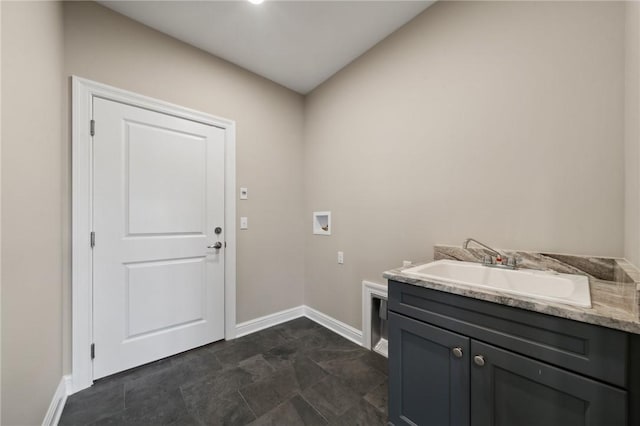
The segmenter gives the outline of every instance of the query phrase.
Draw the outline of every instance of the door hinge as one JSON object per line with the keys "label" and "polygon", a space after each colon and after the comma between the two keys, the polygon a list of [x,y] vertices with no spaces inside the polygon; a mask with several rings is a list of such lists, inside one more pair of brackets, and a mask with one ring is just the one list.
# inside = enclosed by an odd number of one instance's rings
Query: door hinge
{"label": "door hinge", "polygon": [[95,120],[91,119],[93,120],[90,120],[90,135],[93,136],[95,135]]}
{"label": "door hinge", "polygon": [[93,360],[95,357],[95,343],[92,343],[90,347],[90,351],[91,359]]}
{"label": "door hinge", "polygon": [[225,240],[224,245],[225,249],[227,247],[227,243]]}
{"label": "door hinge", "polygon": [[93,230],[90,234],[90,244],[91,248],[94,248],[95,246],[95,233]]}

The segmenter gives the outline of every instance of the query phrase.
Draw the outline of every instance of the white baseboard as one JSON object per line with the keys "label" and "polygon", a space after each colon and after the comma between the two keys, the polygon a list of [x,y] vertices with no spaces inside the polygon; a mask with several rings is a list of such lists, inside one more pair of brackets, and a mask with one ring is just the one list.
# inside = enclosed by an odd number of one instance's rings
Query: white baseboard
{"label": "white baseboard", "polygon": [[240,337],[286,322],[304,316],[357,344],[362,346],[362,332],[355,328],[310,307],[305,305],[303,305],[289,309],[241,323],[236,325],[236,337]]}
{"label": "white baseboard", "polygon": [[300,306],[278,312],[265,316],[244,322],[236,325],[236,337],[241,337],[291,320],[304,316],[305,305]]}
{"label": "white baseboard", "polygon": [[42,426],[57,426],[59,421],[67,399],[67,397],[70,393],[71,389],[71,375],[67,375],[62,377],[60,382],[53,396],[52,400],[43,420]]}
{"label": "white baseboard", "polygon": [[308,306],[304,307],[305,316],[310,319],[327,328],[347,339],[361,346],[362,346],[362,331],[355,328],[334,318],[327,315]]}

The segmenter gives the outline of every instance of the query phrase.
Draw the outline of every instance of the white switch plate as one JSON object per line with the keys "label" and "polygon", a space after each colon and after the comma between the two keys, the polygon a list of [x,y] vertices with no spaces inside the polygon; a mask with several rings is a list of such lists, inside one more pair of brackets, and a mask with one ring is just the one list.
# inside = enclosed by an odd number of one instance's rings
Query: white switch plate
{"label": "white switch plate", "polygon": [[241,217],[240,220],[240,229],[243,230],[248,229],[248,218],[246,217]]}
{"label": "white switch plate", "polygon": [[241,187],[240,190],[240,198],[241,200],[245,200],[248,199],[248,188],[244,187]]}
{"label": "white switch plate", "polygon": [[344,253],[342,251],[338,251],[337,256],[338,265],[339,264],[344,264]]}

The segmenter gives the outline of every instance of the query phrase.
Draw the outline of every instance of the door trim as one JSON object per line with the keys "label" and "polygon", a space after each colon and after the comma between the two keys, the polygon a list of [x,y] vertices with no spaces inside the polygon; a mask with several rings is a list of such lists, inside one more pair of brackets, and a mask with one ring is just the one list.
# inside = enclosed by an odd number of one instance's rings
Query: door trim
{"label": "door trim", "polygon": [[[71,393],[90,387],[93,381],[90,347],[93,340],[92,255],[90,244],[90,233],[92,229],[92,156],[90,126],[93,98],[98,97],[218,127],[225,130],[225,237],[226,241],[225,262],[225,340],[235,339],[236,327],[236,232],[235,125],[235,121],[218,117],[78,77],[72,75],[72,268],[71,272],[72,306],[72,376]],[[100,123],[96,123],[97,131]]]}

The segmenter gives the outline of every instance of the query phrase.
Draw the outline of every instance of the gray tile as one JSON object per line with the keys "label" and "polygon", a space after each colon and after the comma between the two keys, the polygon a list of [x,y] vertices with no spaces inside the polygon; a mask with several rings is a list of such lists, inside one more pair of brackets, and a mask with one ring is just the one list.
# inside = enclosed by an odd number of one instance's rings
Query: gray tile
{"label": "gray tile", "polygon": [[208,376],[198,380],[186,384],[181,387],[182,394],[186,401],[199,395],[209,395],[214,397],[228,392],[237,390],[242,387],[268,377],[274,373],[273,367],[267,363],[261,355],[258,355],[249,359],[240,362],[238,367],[234,367],[220,372],[212,376]]}
{"label": "gray tile", "polygon": [[108,417],[94,423],[95,426],[116,425],[149,425],[198,426],[199,422],[189,414],[181,398],[177,397],[157,404],[138,405],[127,409],[113,416]]}
{"label": "gray tile", "polygon": [[302,392],[305,399],[327,419],[332,420],[343,414],[354,405],[358,403],[360,397],[337,378],[332,376],[328,376],[321,381]]}
{"label": "gray tile", "polygon": [[192,397],[203,394],[215,396],[238,389],[242,386],[252,383],[251,374],[239,368],[235,368],[226,370],[215,376],[205,378],[201,380],[192,382],[181,387],[182,394],[186,402]]}
{"label": "gray tile", "polygon": [[363,354],[363,350],[360,348],[339,348],[325,347],[327,348],[318,349],[310,352],[309,357],[314,361],[320,364],[324,362],[340,360],[353,359],[361,357]]}
{"label": "gray tile", "polygon": [[292,364],[296,379],[300,389],[303,390],[313,385],[321,380],[328,375],[321,367],[306,356],[301,356],[295,360]]}
{"label": "gray tile", "polygon": [[97,380],[96,383],[108,382],[113,383],[118,382],[123,384],[130,381],[159,372],[171,366],[171,361],[172,357],[169,357],[137,367]]}
{"label": "gray tile", "polygon": [[381,412],[387,415],[388,413],[388,382],[386,379],[382,384],[378,386],[369,392],[364,396],[364,399]]}
{"label": "gray tile", "polygon": [[372,367],[383,373],[385,376],[388,375],[388,359],[377,353],[373,351],[365,351],[361,358],[363,362]]}
{"label": "gray tile", "polygon": [[290,402],[293,406],[305,425],[322,425],[327,424],[327,420],[312,406],[300,395],[297,395],[291,399]]}
{"label": "gray tile", "polygon": [[323,328],[317,328],[319,329],[314,329],[298,338],[296,344],[299,350],[305,352],[312,351],[320,348],[324,348],[335,345],[338,341],[337,337],[345,341],[346,343],[346,340],[332,332]]}
{"label": "gray tile", "polygon": [[342,416],[331,422],[332,425],[341,426],[382,426],[387,425],[387,416],[379,411],[363,399],[347,410]]}
{"label": "gray tile", "polygon": [[253,411],[258,417],[266,413],[298,392],[300,388],[297,382],[294,369],[289,367],[278,370],[270,376],[266,378],[248,385],[241,388],[240,392],[243,396]]}
{"label": "gray tile", "polygon": [[347,358],[354,358],[360,356],[367,351],[361,347],[334,333],[325,329],[319,329],[299,339],[303,348],[302,350],[308,353],[310,358],[317,362]]}
{"label": "gray tile", "polygon": [[285,323],[277,325],[271,328],[272,329],[280,332],[284,336],[291,339],[296,339],[301,337],[309,333],[314,330],[321,328],[321,326],[313,321],[305,317],[301,317]]}
{"label": "gray tile", "polygon": [[195,393],[185,396],[185,403],[189,412],[204,424],[209,425],[244,425],[256,419],[256,417],[249,407],[244,399],[237,390],[218,394],[212,393]]}
{"label": "gray tile", "polygon": [[125,408],[124,399],[124,385],[118,381],[113,383],[108,381],[95,384],[90,388],[70,396],[68,398],[59,423],[61,426],[74,425],[84,425],[119,412]]}
{"label": "gray tile", "polygon": [[250,374],[253,382],[261,380],[271,375],[276,371],[272,365],[266,361],[263,355],[261,354],[252,357],[244,360],[238,363],[238,368]]}
{"label": "gray tile", "polygon": [[195,378],[213,374],[223,368],[221,363],[208,345],[194,350],[183,353],[171,358],[172,365],[182,368],[188,378]]}
{"label": "gray tile", "polygon": [[361,346],[328,329],[323,327],[320,327],[314,330],[314,334],[318,335],[323,337],[325,341],[325,346],[329,346],[334,348],[351,349],[355,349],[364,350]]}
{"label": "gray tile", "polygon": [[324,370],[337,377],[360,395],[364,395],[375,387],[379,385],[386,379],[386,375],[378,370],[370,366],[360,357],[354,358],[337,359],[318,363]]}
{"label": "gray tile", "polygon": [[172,366],[153,374],[136,379],[125,384],[125,409],[137,405],[158,404],[174,398],[179,391],[180,386],[200,376],[181,365],[172,365]]}
{"label": "gray tile", "polygon": [[238,339],[240,342],[244,341],[248,341],[256,343],[260,346],[262,351],[266,351],[272,348],[286,343],[293,339],[285,336],[282,332],[271,328],[270,329],[266,329],[259,332],[248,335]]}
{"label": "gray tile", "polygon": [[234,340],[221,340],[208,345],[208,349],[213,352],[215,353],[223,349],[225,349],[229,347],[234,345],[237,341],[237,339],[232,339]]}
{"label": "gray tile", "polygon": [[386,360],[305,318],[301,318],[233,341],[221,341],[100,380],[91,388],[70,397],[63,411],[61,425],[83,424],[164,425],[246,424],[253,421],[257,424],[323,424],[327,421],[342,424],[370,422],[375,425],[385,415],[386,405]]}
{"label": "gray tile", "polygon": [[292,426],[316,426],[328,424],[326,420],[298,394],[292,398],[279,405],[253,422],[250,426],[264,426],[268,425],[279,426],[283,425]]}
{"label": "gray tile", "polygon": [[325,371],[307,356],[307,352],[300,351],[296,341],[285,344],[272,349],[265,354],[265,358],[274,368],[279,369],[292,368],[295,373],[296,379],[301,389],[303,390],[319,381],[327,375]]}
{"label": "gray tile", "polygon": [[279,369],[281,368],[290,367],[295,360],[301,356],[300,347],[298,341],[292,341],[273,348],[266,352],[264,355],[265,360],[271,364],[274,368]]}
{"label": "gray tile", "polygon": [[226,367],[237,365],[241,361],[259,354],[263,352],[263,349],[261,345],[255,341],[251,340],[242,340],[215,352],[215,354],[219,361]]}

